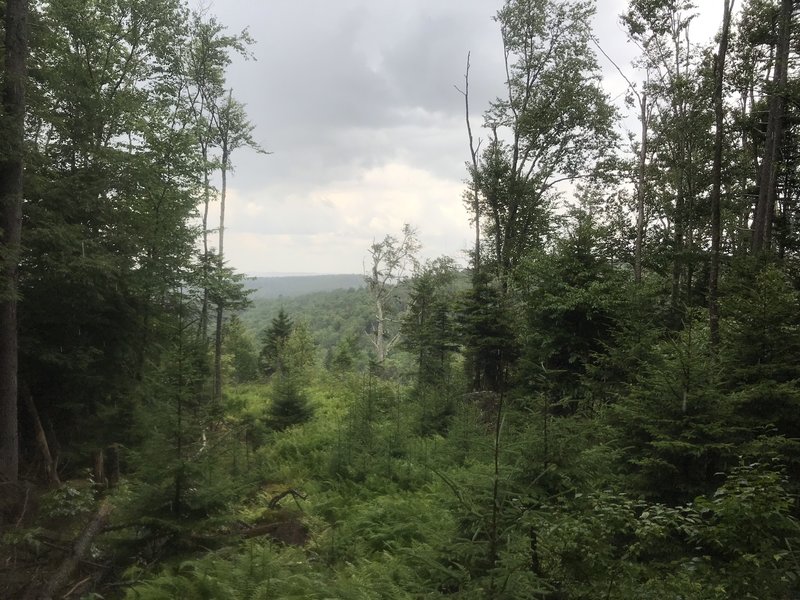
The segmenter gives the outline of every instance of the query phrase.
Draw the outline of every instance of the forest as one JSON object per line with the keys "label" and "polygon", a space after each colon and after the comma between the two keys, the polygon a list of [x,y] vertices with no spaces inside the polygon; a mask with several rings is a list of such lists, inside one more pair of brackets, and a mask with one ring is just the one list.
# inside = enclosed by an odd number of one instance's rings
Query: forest
{"label": "forest", "polygon": [[[495,99],[472,97],[468,55],[455,98],[464,111],[464,188],[474,239],[466,266],[447,256],[425,260],[413,222],[364,247],[364,278],[269,294],[264,281],[249,281],[225,260],[227,182],[241,149],[261,152],[251,120],[225,78],[233,60],[250,55],[252,39],[178,0],[0,0],[3,27],[0,165],[0,599],[542,599],[800,599],[800,1],[727,0],[713,40],[691,38],[698,1],[628,0],[619,22],[638,54],[632,69],[608,55],[594,34],[595,0],[502,0],[495,15],[498,50],[505,59],[504,88]],[[601,64],[612,64],[627,85],[624,110],[616,107],[602,86]]]}

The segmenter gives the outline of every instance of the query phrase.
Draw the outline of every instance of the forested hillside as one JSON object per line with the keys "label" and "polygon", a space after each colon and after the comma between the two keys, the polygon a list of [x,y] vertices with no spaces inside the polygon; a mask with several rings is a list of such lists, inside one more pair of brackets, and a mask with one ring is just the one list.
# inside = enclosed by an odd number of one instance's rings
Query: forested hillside
{"label": "forested hillside", "polygon": [[373,314],[370,297],[365,288],[358,289],[351,288],[296,296],[256,300],[241,314],[240,319],[245,328],[256,337],[268,329],[273,319],[277,317],[280,310],[284,310],[296,320],[308,326],[320,351],[328,352],[343,340],[350,338],[358,340],[358,346],[367,349],[368,342],[365,333],[369,328]]}
{"label": "forested hillside", "polygon": [[364,287],[364,275],[350,274],[334,275],[286,276],[276,276],[248,278],[245,282],[245,288],[252,291],[249,297],[253,300],[283,297],[294,297],[313,293],[334,291],[342,289],[359,288]]}
{"label": "forested hillside", "polygon": [[[311,598],[669,599],[800,598],[800,89],[797,76],[800,4],[787,0],[720,0],[725,9],[715,39],[693,39],[694,4],[675,0],[629,0],[619,22],[638,55],[633,68],[615,63],[594,37],[592,0],[504,0],[495,16],[505,87],[482,115],[474,114],[469,61],[456,99],[463,102],[465,175],[464,200],[475,234],[467,269],[448,256],[426,260],[412,224],[366,246],[360,285],[282,298],[253,293],[224,255],[227,182],[240,148],[260,150],[244,108],[226,83],[226,69],[253,41],[175,0],[53,0],[45,3],[5,0],[0,184],[0,598],[258,599]],[[600,59],[610,61],[625,82],[626,107],[616,107],[602,83]],[[637,115],[636,133],[622,133]]]}

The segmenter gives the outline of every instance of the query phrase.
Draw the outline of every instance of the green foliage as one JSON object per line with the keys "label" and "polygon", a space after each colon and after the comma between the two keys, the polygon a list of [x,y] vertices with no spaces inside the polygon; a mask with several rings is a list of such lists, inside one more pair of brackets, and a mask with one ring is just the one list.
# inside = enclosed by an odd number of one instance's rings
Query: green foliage
{"label": "green foliage", "polygon": [[294,326],[293,322],[285,311],[281,308],[277,316],[273,319],[269,328],[264,330],[261,335],[262,348],[259,357],[259,361],[262,372],[268,375],[282,371],[284,367],[283,360],[283,353],[284,347],[292,332]]}
{"label": "green foliage", "polygon": [[357,363],[359,351],[359,343],[357,335],[349,335],[343,339],[333,348],[328,349],[325,360],[325,367],[331,372],[340,374],[349,372],[353,370]]}
{"label": "green foliage", "polygon": [[611,414],[619,433],[619,446],[624,449],[632,474],[632,481],[638,481],[637,490],[648,497],[675,503],[688,500],[705,491],[715,483],[715,474],[724,469],[733,457],[734,430],[730,418],[730,404],[716,382],[716,368],[708,353],[708,333],[704,325],[695,321],[686,324],[686,329],[673,340],[661,343],[657,358],[640,373],[638,382],[627,397],[612,409]]}
{"label": "green foliage", "polygon": [[800,356],[800,296],[791,281],[788,273],[774,265],[758,266],[747,261],[742,262],[728,284],[730,293],[723,303],[723,324],[727,344],[725,356],[735,384],[740,385],[771,381],[777,383],[782,383],[800,378],[800,368],[797,360]]}
{"label": "green foliage", "polygon": [[[229,167],[229,151],[255,142],[242,107],[227,93],[224,74],[233,53],[246,54],[250,38],[187,11],[177,0],[56,0],[31,6],[33,15],[24,251],[20,267],[21,378],[29,384],[63,475],[81,472],[96,449],[115,445],[124,481],[109,493],[116,521],[97,538],[109,574],[121,573],[127,598],[646,598],[661,599],[788,598],[800,595],[800,391],[800,302],[796,260],[795,88],[790,88],[772,254],[748,258],[748,233],[764,135],[761,116],[770,106],[775,7],[751,1],[740,26],[727,99],[729,170],[724,177],[720,344],[708,333],[706,288],[709,244],[710,66],[687,36],[692,3],[632,0],[623,22],[644,53],[640,64],[649,80],[630,92],[647,96],[643,278],[634,282],[630,267],[633,220],[626,191],[600,188],[614,141],[613,111],[599,86],[590,25],[595,3],[582,0],[507,0],[497,15],[507,62],[507,90],[483,116],[490,135],[471,172],[483,237],[481,257],[467,286],[447,257],[429,262],[404,284],[419,248],[412,227],[371,245],[366,285],[298,297],[266,298],[247,308],[242,280],[210,248],[196,209],[215,196],[207,175]],[[0,563],[12,569],[29,557],[49,561],[46,527],[61,521],[71,534],[94,509],[96,488],[71,481],[45,494],[3,532]],[[226,322],[223,342],[226,396],[212,399],[207,321],[214,303],[239,314]],[[581,207],[553,218],[555,204],[578,177]],[[34,474],[37,453],[30,433],[23,432],[23,454]],[[390,357],[401,313],[403,342]],[[368,370],[368,339],[379,358]]]}
{"label": "green foliage", "polygon": [[93,510],[95,505],[94,491],[91,478],[88,485],[79,488],[72,483],[68,482],[43,495],[40,500],[40,509],[45,518],[51,518],[85,516]]}
{"label": "green foliage", "polygon": [[259,374],[259,355],[256,345],[256,340],[244,327],[238,316],[232,315],[226,324],[223,339],[223,347],[224,357],[228,367],[226,378],[236,383],[243,383],[255,381]]}
{"label": "green foliage", "polygon": [[298,323],[293,329],[286,340],[282,349],[283,357],[282,361],[283,365],[283,372],[289,375],[297,378],[301,378],[307,375],[310,369],[314,366],[316,359],[316,348],[308,327],[303,323]]}
{"label": "green foliage", "polygon": [[521,297],[526,299],[526,330],[524,335],[523,372],[528,384],[548,394],[555,410],[574,412],[580,409],[591,410],[595,401],[588,377],[591,368],[610,349],[612,333],[625,317],[626,292],[630,289],[630,274],[616,267],[607,246],[608,232],[598,225],[590,214],[582,211],[574,211],[563,237],[557,240],[552,251],[532,254],[516,273],[515,284]]}
{"label": "green foliage", "polygon": [[692,503],[675,508],[659,504],[649,504],[608,490],[560,498],[556,505],[547,506],[533,517],[539,528],[538,546],[543,570],[551,581],[557,581],[566,594],[592,598],[602,594],[612,598],[648,597],[669,598],[678,593],[694,598],[753,598],[782,597],[795,583],[794,550],[785,541],[796,536],[798,522],[790,514],[791,499],[784,486],[781,472],[763,464],[735,466],[719,488],[710,495],[697,497]]}
{"label": "green foliage", "polygon": [[473,274],[473,288],[464,294],[457,317],[461,339],[466,351],[465,359],[467,371],[471,377],[473,390],[487,390],[496,391],[500,389],[506,376],[505,371],[518,353],[517,341],[511,327],[511,316],[507,298],[503,295],[496,282],[492,282],[489,276],[483,272]]}
{"label": "green foliage", "polygon": [[432,385],[446,378],[450,372],[451,355],[457,349],[454,316],[454,285],[457,274],[454,261],[448,257],[427,262],[411,280],[407,313],[404,318],[401,330],[403,337],[402,346],[416,355],[418,381],[420,385]]}
{"label": "green foliage", "polygon": [[313,409],[304,391],[299,385],[296,378],[291,376],[279,376],[273,387],[273,395],[269,410],[268,421],[271,427],[279,431],[291,426],[302,423],[310,419],[313,413]]}
{"label": "green foliage", "polygon": [[247,288],[254,290],[252,296],[255,300],[268,299],[281,299],[291,305],[296,298],[304,296],[359,289],[364,287],[364,279],[363,274],[339,274],[337,275],[280,276],[256,277],[248,280]]}
{"label": "green foliage", "polygon": [[492,102],[483,118],[490,140],[472,176],[477,184],[490,259],[499,278],[504,281],[527,253],[541,246],[547,232],[550,205],[557,195],[554,189],[556,182],[586,176],[593,172],[614,143],[613,123],[615,112],[597,81],[598,67],[591,44],[591,19],[595,9],[593,2],[578,0],[507,0],[495,16],[502,34],[506,63],[506,94]]}
{"label": "green foliage", "polygon": [[292,328],[291,322],[282,311],[271,329],[265,333],[265,346],[261,357],[272,355],[276,371],[271,404],[270,404],[268,422],[274,429],[279,430],[304,422],[311,418],[314,410],[308,399],[305,389],[315,358],[315,347],[307,328],[302,323]]}
{"label": "green foliage", "polygon": [[365,334],[373,311],[369,295],[364,288],[349,288],[323,292],[318,292],[296,297],[283,297],[272,299],[255,299],[252,306],[241,315],[242,321],[251,332],[258,334],[270,326],[272,321],[282,308],[299,320],[307,324],[318,346],[325,351],[335,348],[341,340],[350,337],[357,341],[356,365],[365,366],[367,362],[365,354],[368,342]]}

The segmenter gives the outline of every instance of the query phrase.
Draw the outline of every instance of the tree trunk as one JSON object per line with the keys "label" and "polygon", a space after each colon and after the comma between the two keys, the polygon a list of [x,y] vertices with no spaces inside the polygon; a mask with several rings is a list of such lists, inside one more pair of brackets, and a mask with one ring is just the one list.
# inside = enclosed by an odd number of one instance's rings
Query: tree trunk
{"label": "tree trunk", "polygon": [[202,271],[203,291],[200,316],[200,337],[203,344],[207,342],[208,324],[209,284],[209,271],[208,222],[209,208],[211,196],[210,182],[208,160],[208,142],[205,138],[201,136],[200,142],[203,165],[204,206],[202,219],[203,257]]}
{"label": "tree trunk", "polygon": [[60,481],[57,472],[56,464],[52,456],[46,434],[44,429],[36,406],[32,396],[27,386],[23,384],[20,388],[20,395],[24,402],[32,421],[35,433],[36,441],[43,459],[48,482],[53,485],[60,485]]}
{"label": "tree trunk", "polygon": [[642,258],[645,212],[644,208],[646,175],[646,160],[648,127],[647,112],[647,95],[644,91],[640,97],[641,143],[638,170],[637,213],[637,233],[635,253],[635,282],[640,284],[642,277]]}
{"label": "tree trunk", "polygon": [[[226,109],[226,115],[224,123],[220,118],[221,158],[221,179],[218,258],[218,269],[219,277],[223,278],[224,258],[224,242],[227,187],[227,177],[229,165],[229,156],[232,146],[230,135],[231,131],[232,91],[230,89]],[[222,398],[222,377],[221,370],[224,310],[224,301],[221,294],[217,304],[215,338],[214,369],[214,400],[220,402]]]}
{"label": "tree trunk", "polygon": [[0,478],[13,482],[18,480],[19,460],[17,389],[18,364],[17,299],[17,284],[21,234],[22,208],[26,65],[27,45],[27,22],[28,0],[7,0],[5,8],[5,39],[4,80],[2,94],[4,129],[2,135],[7,154],[0,158],[0,354]]}
{"label": "tree trunk", "polygon": [[47,583],[38,598],[42,600],[51,600],[56,594],[67,582],[69,578],[79,565],[89,550],[94,539],[104,529],[112,510],[112,505],[105,499],[100,506],[97,512],[76,541],[69,555],[62,563],[59,568]]}
{"label": "tree trunk", "polygon": [[712,177],[711,212],[711,257],[709,273],[709,316],[710,338],[712,350],[716,353],[720,343],[719,320],[718,283],[719,278],[721,245],[721,191],[722,169],[722,153],[724,138],[724,113],[723,96],[724,68],[728,45],[729,33],[733,0],[725,0],[722,31],[718,53],[714,61],[715,86],[714,91],[714,101],[716,125]]}
{"label": "tree trunk", "polygon": [[759,195],[753,221],[752,250],[754,254],[762,252],[769,248],[772,229],[772,223],[777,193],[777,178],[780,147],[783,131],[783,122],[785,110],[785,96],[788,79],[788,68],[791,34],[791,22],[794,0],[782,0],[780,14],[775,69],[773,75],[773,85],[770,94],[767,129],[759,178]]}
{"label": "tree trunk", "polygon": [[671,299],[671,307],[676,327],[682,318],[684,306],[681,288],[684,277],[684,230],[685,224],[684,220],[685,204],[682,174],[678,174],[679,179],[675,206],[674,231],[674,242]]}
{"label": "tree trunk", "polygon": [[[219,276],[223,277],[224,257],[224,237],[228,163],[229,159],[229,151],[227,139],[223,139],[222,148],[220,205],[219,234],[218,263]],[[214,365],[214,401],[219,402],[222,398],[222,376],[221,372],[222,344],[222,333],[224,314],[224,303],[221,295],[217,304],[216,319]]]}
{"label": "tree trunk", "polygon": [[472,184],[475,236],[474,259],[474,268],[476,272],[480,270],[481,263],[480,248],[480,187],[478,157],[479,140],[477,147],[475,144],[471,126],[469,102],[469,82],[470,60],[470,53],[468,53],[466,66],[465,79],[465,87],[463,93],[465,101],[465,117],[468,136],[472,168]]}

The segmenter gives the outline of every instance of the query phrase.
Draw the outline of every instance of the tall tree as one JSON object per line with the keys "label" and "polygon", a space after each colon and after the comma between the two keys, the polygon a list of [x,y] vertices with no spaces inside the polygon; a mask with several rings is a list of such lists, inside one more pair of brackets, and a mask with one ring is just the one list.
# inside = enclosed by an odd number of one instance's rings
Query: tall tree
{"label": "tall tree", "polygon": [[475,272],[481,269],[481,208],[480,197],[481,187],[480,183],[479,158],[481,139],[475,140],[472,129],[470,113],[469,94],[470,53],[468,53],[464,78],[464,89],[455,88],[464,96],[465,108],[465,119],[470,151],[470,162],[466,164],[470,175],[470,189],[465,198],[473,213],[475,237],[473,260],[473,265]]}
{"label": "tall tree", "polygon": [[644,239],[646,225],[645,220],[648,154],[649,150],[648,143],[649,129],[653,111],[648,99],[648,89],[650,81],[650,71],[646,63],[643,65],[645,70],[645,80],[640,89],[636,86],[618,65],[602,48],[598,42],[594,40],[595,44],[604,56],[609,60],[625,81],[628,87],[629,95],[626,99],[626,103],[633,103],[634,99],[639,109],[640,131],[638,154],[636,185],[636,237],[634,251],[634,275],[636,283],[642,283]]}
{"label": "tall tree", "polygon": [[726,54],[728,49],[730,25],[733,6],[733,0],[725,0],[723,20],[719,48],[714,58],[714,77],[715,81],[714,94],[715,131],[711,202],[711,255],[709,273],[709,296],[708,300],[709,310],[710,341],[712,350],[716,351],[719,345],[719,309],[718,292],[722,232],[721,211],[722,163],[725,116],[723,98],[724,71]]}
{"label": "tall tree", "polygon": [[22,221],[24,143],[25,139],[26,73],[26,62],[28,51],[28,34],[27,30],[28,0],[8,0],[5,4],[4,27],[4,64],[2,86],[2,114],[0,123],[4,146],[0,152],[0,477],[12,482],[18,479],[19,451],[17,407],[18,393],[18,356],[17,283]]}
{"label": "tall tree", "polygon": [[[216,272],[218,277],[225,273],[224,264],[224,248],[225,214],[227,194],[227,181],[228,173],[232,170],[231,161],[231,153],[235,150],[242,147],[250,147],[264,154],[264,152],[252,137],[254,126],[248,121],[243,105],[234,99],[230,89],[226,98],[215,112],[216,134],[221,152],[220,166],[221,180],[219,223],[218,233],[219,237],[217,255],[218,263]],[[223,326],[225,303],[224,298],[219,298],[217,302],[214,356],[214,400],[219,401],[222,395],[222,371],[221,367]]]}
{"label": "tall tree", "polygon": [[591,48],[591,22],[595,9],[591,0],[508,0],[495,17],[501,28],[506,68],[506,97],[494,100],[485,115],[485,127],[490,131],[490,141],[481,158],[477,173],[481,194],[481,214],[486,215],[485,228],[496,273],[504,283],[509,273],[527,251],[539,245],[546,232],[549,204],[558,194],[558,184],[593,175],[601,159],[614,143],[613,124],[615,113],[600,86],[598,66]]}
{"label": "tall tree", "polygon": [[260,368],[267,375],[282,371],[284,367],[284,358],[283,353],[285,345],[291,334],[294,328],[294,323],[282,307],[278,314],[271,322],[270,327],[264,330],[261,335],[262,347],[259,358]]}
{"label": "tall tree", "polygon": [[[235,36],[227,34],[225,27],[212,18],[205,20],[204,14],[193,14],[191,29],[191,40],[183,59],[189,108],[192,116],[203,165],[202,252],[200,264],[200,274],[203,292],[199,331],[203,341],[207,336],[209,307],[213,287],[216,291],[216,324],[214,334],[214,374],[212,398],[218,402],[222,392],[222,356],[224,309],[229,299],[221,290],[232,288],[223,280],[230,274],[224,264],[225,207],[227,194],[227,180],[231,167],[230,155],[237,148],[247,146],[263,152],[252,138],[253,127],[248,121],[242,105],[233,98],[232,90],[225,90],[225,68],[230,64],[232,52],[248,58],[248,46],[253,42],[246,29]],[[208,226],[210,202],[214,193],[211,183],[211,175],[218,168],[221,176],[218,246],[214,257],[209,246],[209,231]],[[220,156],[213,156],[214,150],[219,150]],[[215,281],[211,281],[212,273]]]}
{"label": "tall tree", "polygon": [[416,355],[418,384],[420,387],[442,383],[448,372],[450,357],[456,349],[453,309],[453,283],[457,274],[455,262],[447,257],[442,257],[425,264],[410,282],[410,293],[408,311],[402,323],[403,345]]}
{"label": "tall tree", "polygon": [[[23,256],[20,271],[20,288],[26,300],[21,310],[20,368],[45,419],[53,421],[62,446],[78,454],[130,439],[136,392],[158,368],[164,350],[171,343],[178,289],[186,285],[198,235],[194,222],[200,189],[200,161],[185,100],[185,80],[175,46],[185,42],[186,14],[177,0],[100,0],[89,4],[72,0],[57,0],[36,6],[39,26],[32,30],[29,156]],[[116,423],[113,427],[93,427],[99,421]]]}
{"label": "tall tree", "polygon": [[216,130],[219,120],[220,104],[225,96],[225,69],[230,64],[233,53],[248,57],[248,46],[252,41],[246,29],[235,35],[227,34],[225,27],[212,17],[207,19],[203,13],[194,13],[191,20],[190,39],[182,59],[185,76],[187,101],[203,162],[203,188],[201,273],[203,289],[203,299],[199,328],[201,337],[205,340],[207,335],[210,273],[213,266],[209,243],[209,230],[208,225],[210,205],[214,192],[211,182],[211,174],[219,165],[219,160],[213,156],[213,149],[219,145],[219,136]]}
{"label": "tall tree", "polygon": [[759,192],[753,220],[752,250],[755,254],[768,249],[770,244],[777,192],[779,155],[785,125],[786,101],[792,33],[792,18],[797,3],[793,0],[782,0],[778,18],[776,50],[772,85],[769,91],[769,102],[767,126],[759,177]]}

